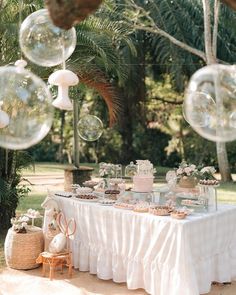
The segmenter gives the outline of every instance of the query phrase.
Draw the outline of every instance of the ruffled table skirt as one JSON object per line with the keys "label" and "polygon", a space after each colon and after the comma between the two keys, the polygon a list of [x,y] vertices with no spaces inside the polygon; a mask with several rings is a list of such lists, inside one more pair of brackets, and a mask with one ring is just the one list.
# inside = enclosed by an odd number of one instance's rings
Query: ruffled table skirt
{"label": "ruffled table skirt", "polygon": [[110,207],[103,207],[97,204],[87,203],[72,199],[57,197],[61,209],[66,214],[67,218],[74,217],[77,223],[77,230],[75,239],[71,242],[74,267],[82,271],[88,271],[92,274],[96,274],[100,278],[105,280],[112,279],[116,282],[126,282],[129,289],[143,288],[149,293],[155,295],[199,295],[210,291],[212,281],[223,282],[229,282],[236,278],[236,207],[230,206],[221,206],[216,213],[202,214],[193,215],[184,220],[175,220],[168,217],[159,217],[148,214],[142,214]]}

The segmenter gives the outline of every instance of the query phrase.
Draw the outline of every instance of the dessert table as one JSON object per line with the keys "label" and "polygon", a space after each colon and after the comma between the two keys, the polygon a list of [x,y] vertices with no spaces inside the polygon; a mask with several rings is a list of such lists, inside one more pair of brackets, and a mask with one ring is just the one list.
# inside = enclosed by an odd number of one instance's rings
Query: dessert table
{"label": "dessert table", "polygon": [[236,206],[228,205],[220,205],[216,213],[200,214],[194,214],[183,220],[176,220],[168,216],[156,216],[146,213],[138,213],[127,210],[117,209],[110,206],[102,206],[96,203],[83,202],[73,198],[56,197],[60,208],[68,218],[74,217],[77,223],[77,231],[71,244],[72,248],[74,267],[95,274],[100,278],[105,280],[112,279],[116,282],[126,282],[129,289],[143,288],[149,293],[155,295],[199,295],[210,291],[212,281],[223,282],[229,282],[236,278]]}

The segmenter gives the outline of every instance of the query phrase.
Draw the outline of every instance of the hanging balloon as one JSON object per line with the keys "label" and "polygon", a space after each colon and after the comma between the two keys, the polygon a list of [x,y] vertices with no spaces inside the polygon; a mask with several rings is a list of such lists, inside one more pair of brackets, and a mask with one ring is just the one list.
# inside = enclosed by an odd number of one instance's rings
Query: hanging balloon
{"label": "hanging balloon", "polygon": [[4,148],[16,150],[21,149],[25,149],[37,143],[45,137],[51,128],[53,117],[52,99],[49,91],[45,83],[38,77],[22,67],[9,66],[5,67],[0,67],[0,100],[2,103],[2,111],[6,113],[9,118],[8,124],[2,129],[0,129],[0,146]]}
{"label": "hanging balloon", "polygon": [[74,28],[66,31],[55,26],[52,22],[49,16],[47,9],[41,9],[29,15],[23,22],[20,28],[19,38],[21,49],[27,58],[31,61],[41,66],[50,67],[58,65],[63,63],[64,59],[68,59],[74,51],[76,46],[76,32]]}
{"label": "hanging balloon", "polygon": [[183,106],[183,112],[186,119],[194,130],[206,139],[218,142],[228,142],[236,139],[236,70],[235,66],[217,65],[210,65],[198,70],[191,78],[185,94],[185,100]]}
{"label": "hanging balloon", "polygon": [[103,132],[103,124],[101,120],[96,116],[90,115],[84,115],[79,121],[77,127],[78,133],[81,138],[86,141],[94,141],[98,140],[101,136]]}
{"label": "hanging balloon", "polygon": [[[198,128],[202,128],[207,127],[212,117],[215,116],[216,106],[215,102],[211,96],[210,95],[203,92],[193,92],[188,94],[189,96],[187,101],[187,98],[184,102],[183,107],[183,115],[186,121],[193,127]],[[189,105],[190,101],[192,103]]]}

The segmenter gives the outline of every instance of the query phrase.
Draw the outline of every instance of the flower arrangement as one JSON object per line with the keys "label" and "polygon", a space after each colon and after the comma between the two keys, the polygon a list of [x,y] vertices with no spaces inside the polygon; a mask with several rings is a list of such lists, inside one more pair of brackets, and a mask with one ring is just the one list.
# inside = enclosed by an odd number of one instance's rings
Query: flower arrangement
{"label": "flower arrangement", "polygon": [[27,232],[29,217],[22,215],[18,217],[16,217],[11,219],[12,229],[18,233],[25,233]]}
{"label": "flower arrangement", "polygon": [[109,178],[116,177],[114,178],[122,177],[122,168],[121,164],[103,163],[103,162],[99,164],[99,175],[104,178]]}
{"label": "flower arrangement", "polygon": [[99,175],[104,178],[111,177],[115,174],[114,171],[114,165],[110,163],[100,163],[99,166]]}
{"label": "flower arrangement", "polygon": [[202,180],[215,180],[214,174],[216,173],[216,169],[212,166],[207,166],[203,168],[200,171],[200,177],[198,177]]}
{"label": "flower arrangement", "polygon": [[30,208],[31,209],[28,209],[26,214],[27,214],[28,217],[33,219],[34,218],[38,218],[42,216],[40,215],[39,211],[35,210]]}
{"label": "flower arrangement", "polygon": [[185,162],[182,162],[176,172],[176,174],[178,178],[185,177],[198,177],[199,175],[199,171],[196,166],[197,165],[191,164],[189,164]]}

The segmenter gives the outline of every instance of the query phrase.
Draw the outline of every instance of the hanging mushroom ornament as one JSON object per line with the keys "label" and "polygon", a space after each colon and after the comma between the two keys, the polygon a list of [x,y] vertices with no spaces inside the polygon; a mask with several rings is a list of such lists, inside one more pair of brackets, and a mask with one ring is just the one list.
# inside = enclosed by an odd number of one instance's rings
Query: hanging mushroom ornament
{"label": "hanging mushroom ornament", "polygon": [[78,84],[79,80],[77,75],[71,71],[70,70],[62,69],[64,70],[59,70],[50,75],[48,80],[49,84],[58,86],[58,94],[57,98],[53,101],[52,105],[57,108],[64,110],[70,111],[73,110],[73,106],[71,101],[69,97],[69,86],[74,86]]}
{"label": "hanging mushroom ornament", "polygon": [[9,117],[7,113],[1,110],[2,104],[3,106],[3,101],[0,101],[0,128],[4,128],[9,125]]}

